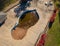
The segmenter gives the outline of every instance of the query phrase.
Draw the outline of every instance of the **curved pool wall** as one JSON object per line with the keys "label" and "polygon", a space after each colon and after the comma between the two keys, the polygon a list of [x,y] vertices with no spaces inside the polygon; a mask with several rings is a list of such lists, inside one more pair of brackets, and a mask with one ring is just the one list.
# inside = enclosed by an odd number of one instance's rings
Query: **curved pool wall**
{"label": "curved pool wall", "polygon": [[20,13],[18,18],[21,19],[24,17],[23,15],[30,12],[34,12],[38,18],[39,20],[39,16],[36,10],[36,9],[32,10],[26,10],[21,13]]}
{"label": "curved pool wall", "polygon": [[[19,24],[22,25],[19,23],[19,20],[24,19],[26,13],[27,14],[27,13],[34,13],[34,15],[33,18],[37,18],[35,20],[33,19],[34,21],[33,21],[30,23],[30,26],[28,25],[29,26],[26,31],[32,26],[34,26],[38,22],[39,19],[39,16],[36,10],[34,9],[34,10],[27,10],[21,13],[20,14],[18,18],[18,23],[15,24],[14,27],[12,28],[11,33],[12,33],[12,31],[15,31],[16,27],[18,27]],[[34,23],[33,25],[31,25],[31,23]],[[22,27],[19,27],[22,28]],[[14,36],[13,37],[14,38]],[[31,19],[32,20],[32,19]],[[28,21],[27,21],[28,22]],[[28,24],[28,23],[27,24]],[[27,26],[27,25],[26,25]],[[27,32],[26,32],[27,33]],[[23,38],[22,39],[23,39]]]}
{"label": "curved pool wall", "polygon": [[35,12],[36,15],[39,20],[39,16],[35,8],[34,10],[33,10],[28,10],[24,11],[19,14],[18,21],[17,22],[11,30],[11,31],[16,30],[14,29],[18,26],[19,20],[20,19],[24,16],[23,15],[29,12]]}

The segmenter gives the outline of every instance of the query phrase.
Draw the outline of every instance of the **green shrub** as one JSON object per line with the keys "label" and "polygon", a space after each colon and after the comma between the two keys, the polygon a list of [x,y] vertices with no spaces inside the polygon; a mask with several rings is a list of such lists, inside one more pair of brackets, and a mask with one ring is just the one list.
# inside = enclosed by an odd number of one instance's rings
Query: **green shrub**
{"label": "green shrub", "polygon": [[59,24],[60,22],[60,9],[58,13],[59,17]]}
{"label": "green shrub", "polygon": [[59,10],[60,8],[60,2],[57,1],[56,4],[56,6]]}
{"label": "green shrub", "polygon": [[16,2],[18,0],[0,0],[0,11],[4,9],[4,8],[8,6],[12,3]]}

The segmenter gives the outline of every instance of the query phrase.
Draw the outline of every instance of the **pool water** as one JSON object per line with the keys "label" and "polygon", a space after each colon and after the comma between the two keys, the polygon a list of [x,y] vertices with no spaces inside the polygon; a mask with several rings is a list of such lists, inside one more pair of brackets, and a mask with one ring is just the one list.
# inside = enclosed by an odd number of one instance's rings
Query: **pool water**
{"label": "pool water", "polygon": [[30,27],[35,25],[38,21],[39,18],[36,16],[37,15],[32,12],[30,12],[28,13],[23,15],[23,16],[20,20],[19,18],[19,23],[15,30],[13,32],[12,30],[12,34],[11,32],[13,38],[19,40],[19,39],[23,39],[25,36],[27,32]]}

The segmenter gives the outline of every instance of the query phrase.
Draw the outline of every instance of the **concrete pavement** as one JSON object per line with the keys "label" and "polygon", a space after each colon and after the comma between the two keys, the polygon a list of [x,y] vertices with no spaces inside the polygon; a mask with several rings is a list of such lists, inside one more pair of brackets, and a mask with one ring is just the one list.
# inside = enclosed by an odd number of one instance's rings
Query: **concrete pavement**
{"label": "concrete pavement", "polygon": [[[18,19],[15,17],[14,9],[17,7],[12,8],[11,10],[7,12],[8,16],[7,14],[7,21],[6,19],[4,26],[3,24],[1,28],[0,26],[0,46],[35,46],[37,40],[41,33],[42,34],[43,33],[46,26],[51,16],[52,12],[53,11],[49,12],[45,12],[39,8],[37,7],[39,6],[40,8],[41,5],[40,4],[36,7],[37,6],[34,6],[30,5],[32,6],[26,9],[30,9],[28,10],[32,9],[36,9],[38,13],[40,18],[36,24],[30,28],[29,28],[25,37],[21,40],[14,40],[11,35],[11,28],[14,26]],[[44,8],[43,6],[42,8]],[[46,0],[44,0],[44,1],[45,1]],[[44,4],[43,3],[43,5],[44,5]]]}

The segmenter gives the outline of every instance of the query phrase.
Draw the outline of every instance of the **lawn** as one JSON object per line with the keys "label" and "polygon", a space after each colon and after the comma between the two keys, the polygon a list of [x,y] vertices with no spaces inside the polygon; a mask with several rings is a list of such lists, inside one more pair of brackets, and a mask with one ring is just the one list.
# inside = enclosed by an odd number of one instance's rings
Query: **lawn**
{"label": "lawn", "polygon": [[47,31],[47,36],[45,44],[45,46],[60,46],[60,27],[59,20],[59,16],[57,14],[55,21],[52,26],[51,29],[49,29],[48,33]]}

